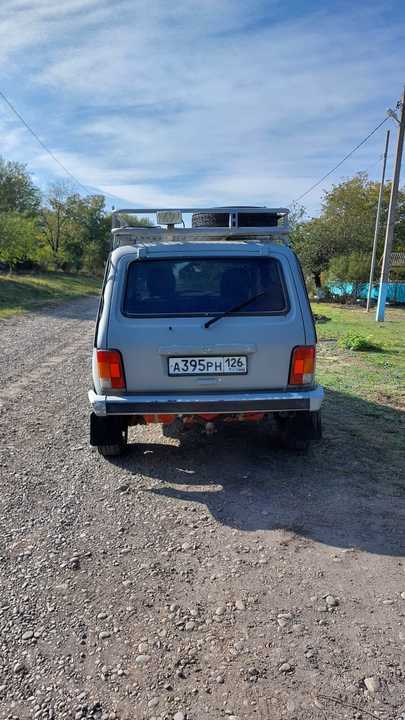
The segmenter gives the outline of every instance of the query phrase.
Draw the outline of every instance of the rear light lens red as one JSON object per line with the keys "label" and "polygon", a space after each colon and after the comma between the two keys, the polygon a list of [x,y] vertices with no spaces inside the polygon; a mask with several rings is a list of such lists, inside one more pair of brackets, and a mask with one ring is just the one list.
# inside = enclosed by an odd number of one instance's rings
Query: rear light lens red
{"label": "rear light lens red", "polygon": [[125,389],[126,386],[122,360],[120,352],[116,350],[97,350],[96,354],[98,375],[99,377],[102,390],[115,389]]}
{"label": "rear light lens red", "polygon": [[297,346],[292,352],[290,373],[289,382],[290,385],[308,385],[313,384],[315,372],[315,346]]}

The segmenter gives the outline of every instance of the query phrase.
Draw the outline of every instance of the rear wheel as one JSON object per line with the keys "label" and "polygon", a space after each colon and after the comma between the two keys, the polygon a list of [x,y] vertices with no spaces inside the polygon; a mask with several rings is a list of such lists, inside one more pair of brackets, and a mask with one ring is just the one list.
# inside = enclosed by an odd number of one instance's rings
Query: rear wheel
{"label": "rear wheel", "polygon": [[312,412],[299,412],[292,416],[284,416],[280,415],[276,416],[276,420],[279,434],[281,441],[284,447],[290,450],[296,450],[307,451],[313,442],[319,442],[322,437],[322,431],[321,412],[320,410]]}
{"label": "rear wheel", "polygon": [[126,451],[127,447],[127,436],[123,441],[119,443],[111,445],[103,445],[97,446],[98,451],[101,455],[105,457],[120,456]]}
{"label": "rear wheel", "polygon": [[97,447],[100,454],[106,457],[119,456],[126,450],[128,438],[128,424],[127,420],[124,416],[110,417],[100,417],[92,413],[90,419],[90,444]]}

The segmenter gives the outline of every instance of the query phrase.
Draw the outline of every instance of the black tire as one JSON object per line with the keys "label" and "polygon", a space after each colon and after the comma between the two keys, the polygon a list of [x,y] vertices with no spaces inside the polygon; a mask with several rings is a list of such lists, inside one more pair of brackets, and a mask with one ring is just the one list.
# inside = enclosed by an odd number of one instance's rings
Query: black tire
{"label": "black tire", "polygon": [[92,413],[90,417],[90,444],[97,447],[100,454],[106,457],[119,456],[127,449],[128,433],[128,424],[127,420],[124,416],[100,417]]}
{"label": "black tire", "polygon": [[98,452],[104,457],[108,457],[119,456],[123,454],[127,446],[123,444],[117,444],[113,445],[109,445],[97,446]]}
{"label": "black tire", "polygon": [[286,449],[296,451],[307,451],[312,443],[319,442],[322,438],[322,424],[320,411],[312,412],[299,412],[291,417],[276,416],[279,436],[282,444]]}
{"label": "black tire", "polygon": [[123,454],[127,449],[128,445],[128,427],[124,426],[122,430],[121,438],[119,443],[104,445],[98,445],[97,448],[99,452],[102,456],[107,457],[119,456]]}
{"label": "black tire", "polygon": [[[278,216],[274,213],[256,213],[253,211],[239,212],[239,227],[275,227],[278,223]],[[192,216],[192,227],[229,227],[229,213],[220,212],[216,213],[194,213]]]}
{"label": "black tire", "polygon": [[194,213],[192,216],[192,227],[198,228],[201,227],[229,227],[229,213]]}

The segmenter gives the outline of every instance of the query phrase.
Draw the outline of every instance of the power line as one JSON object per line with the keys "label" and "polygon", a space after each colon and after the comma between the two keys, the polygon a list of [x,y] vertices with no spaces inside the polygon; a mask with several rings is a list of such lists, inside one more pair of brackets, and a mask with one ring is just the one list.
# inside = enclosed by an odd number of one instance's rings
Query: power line
{"label": "power line", "polygon": [[333,168],[303,193],[297,198],[293,200],[291,204],[299,201],[307,195],[313,190],[317,187],[327,178],[332,174],[350,157],[363,145],[368,141],[371,136],[377,132],[382,125],[389,119],[386,117],[354,148]]}
{"label": "power line", "polygon": [[39,144],[47,153],[58,165],[64,172],[74,180],[75,184],[82,188],[88,195],[88,189],[81,183],[77,179],[64,165],[45,144],[40,138],[37,134],[29,125],[18,111],[1,90],[0,91],[0,96],[7,105],[16,116],[30,133],[36,140]]}

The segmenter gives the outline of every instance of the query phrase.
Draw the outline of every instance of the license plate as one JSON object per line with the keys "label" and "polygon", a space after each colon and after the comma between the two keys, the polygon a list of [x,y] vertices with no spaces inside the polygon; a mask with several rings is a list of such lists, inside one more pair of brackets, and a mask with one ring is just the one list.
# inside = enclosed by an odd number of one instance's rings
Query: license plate
{"label": "license plate", "polygon": [[208,356],[204,357],[168,357],[168,371],[170,376],[207,375],[238,375],[247,374],[247,356]]}

